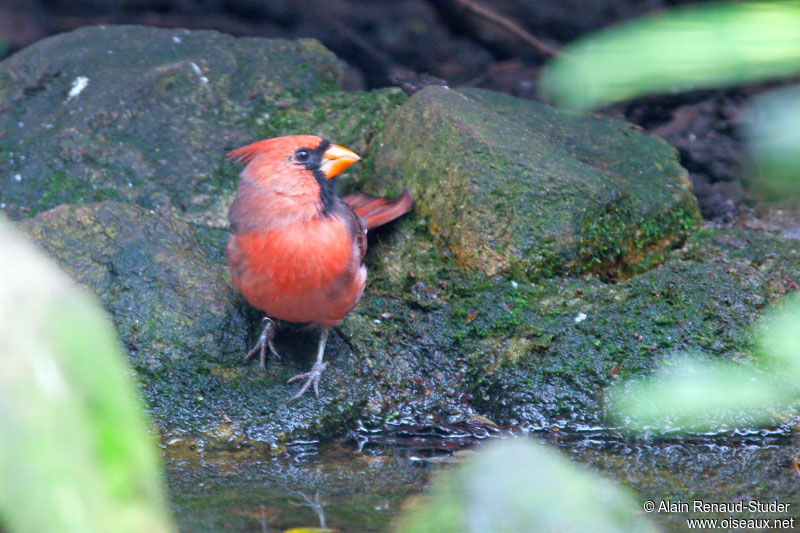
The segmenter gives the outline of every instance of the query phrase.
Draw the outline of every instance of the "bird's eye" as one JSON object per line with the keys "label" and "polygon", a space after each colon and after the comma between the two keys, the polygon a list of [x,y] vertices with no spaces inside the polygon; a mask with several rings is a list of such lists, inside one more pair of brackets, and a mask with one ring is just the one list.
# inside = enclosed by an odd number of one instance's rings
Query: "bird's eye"
{"label": "bird's eye", "polygon": [[301,162],[305,162],[309,160],[310,156],[311,155],[309,150],[305,149],[300,149],[295,152],[295,157],[297,161]]}

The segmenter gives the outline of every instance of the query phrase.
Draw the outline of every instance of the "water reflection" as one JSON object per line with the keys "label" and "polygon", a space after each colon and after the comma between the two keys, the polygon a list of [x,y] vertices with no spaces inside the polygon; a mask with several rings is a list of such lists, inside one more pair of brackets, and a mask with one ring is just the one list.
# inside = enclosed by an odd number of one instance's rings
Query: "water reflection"
{"label": "water reflection", "polygon": [[[392,519],[426,487],[433,473],[474,454],[483,443],[499,438],[524,437],[536,439],[560,450],[581,467],[596,471],[629,487],[647,499],[706,499],[710,501],[754,500],[790,502],[792,509],[800,509],[800,477],[793,470],[792,462],[800,443],[791,426],[757,430],[735,429],[708,434],[653,436],[645,435],[629,436],[616,429],[565,425],[543,428],[501,427],[479,418],[450,424],[399,425],[381,431],[360,426],[345,439],[324,444],[311,440],[289,442],[279,454],[252,450],[187,454],[172,452],[166,454],[172,504],[182,531],[282,531],[293,528],[329,528],[340,531],[386,532]],[[682,527],[682,517],[678,514],[652,516],[668,530]]]}

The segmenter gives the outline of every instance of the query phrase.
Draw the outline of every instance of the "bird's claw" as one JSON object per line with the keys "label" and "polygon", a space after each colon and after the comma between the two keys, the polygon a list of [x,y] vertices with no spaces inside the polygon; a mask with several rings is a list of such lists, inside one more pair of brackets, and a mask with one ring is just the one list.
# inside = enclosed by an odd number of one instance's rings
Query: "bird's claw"
{"label": "bird's claw", "polygon": [[318,399],[319,395],[318,389],[320,379],[323,372],[328,367],[328,362],[324,361],[318,361],[313,366],[309,372],[298,374],[287,380],[287,384],[297,380],[306,379],[306,380],[301,389],[291,398],[285,403],[288,405],[302,397],[312,384],[315,395]]}
{"label": "bird's claw", "polygon": [[275,334],[275,324],[273,320],[265,316],[263,320],[264,327],[255,346],[245,355],[245,361],[249,361],[257,352],[259,355],[259,360],[261,368],[266,372],[266,352],[267,346],[275,359],[280,359],[280,356],[274,346],[273,341]]}

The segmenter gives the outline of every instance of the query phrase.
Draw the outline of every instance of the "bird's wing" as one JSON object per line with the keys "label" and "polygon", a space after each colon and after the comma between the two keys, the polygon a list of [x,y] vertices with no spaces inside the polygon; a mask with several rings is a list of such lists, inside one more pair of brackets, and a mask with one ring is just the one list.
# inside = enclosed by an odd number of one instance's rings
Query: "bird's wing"
{"label": "bird's wing", "polygon": [[358,246],[360,254],[360,262],[365,257],[367,249],[367,225],[364,219],[360,216],[351,208],[347,206],[347,216],[352,237]]}
{"label": "bird's wing", "polygon": [[403,193],[394,199],[388,198],[375,197],[362,193],[356,193],[343,197],[343,201],[360,217],[365,221],[366,229],[373,229],[399,217],[408,212],[413,207],[413,198],[409,192],[408,188],[404,188]]}

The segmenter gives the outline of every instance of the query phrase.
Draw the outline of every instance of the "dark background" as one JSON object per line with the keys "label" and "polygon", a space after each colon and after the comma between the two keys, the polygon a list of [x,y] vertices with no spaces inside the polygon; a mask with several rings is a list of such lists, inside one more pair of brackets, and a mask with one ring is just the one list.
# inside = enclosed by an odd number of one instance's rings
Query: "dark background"
{"label": "dark background", "polygon": [[[416,79],[413,73],[425,73],[453,87],[463,85],[484,87],[535,100],[538,70],[548,57],[510,31],[467,8],[469,4],[478,4],[509,20],[555,49],[586,33],[654,11],[692,2],[671,0],[0,0],[0,56],[4,56],[47,36],[94,24],[139,24],[197,29],[213,29],[234,35],[279,38],[315,37],[348,63],[344,88],[351,90],[376,88]],[[666,139],[679,150],[683,164],[689,171],[705,218],[718,224],[735,225],[752,202],[741,182],[745,150],[738,131],[746,98],[765,89],[763,85],[656,96],[616,105],[601,111],[631,121]]]}

